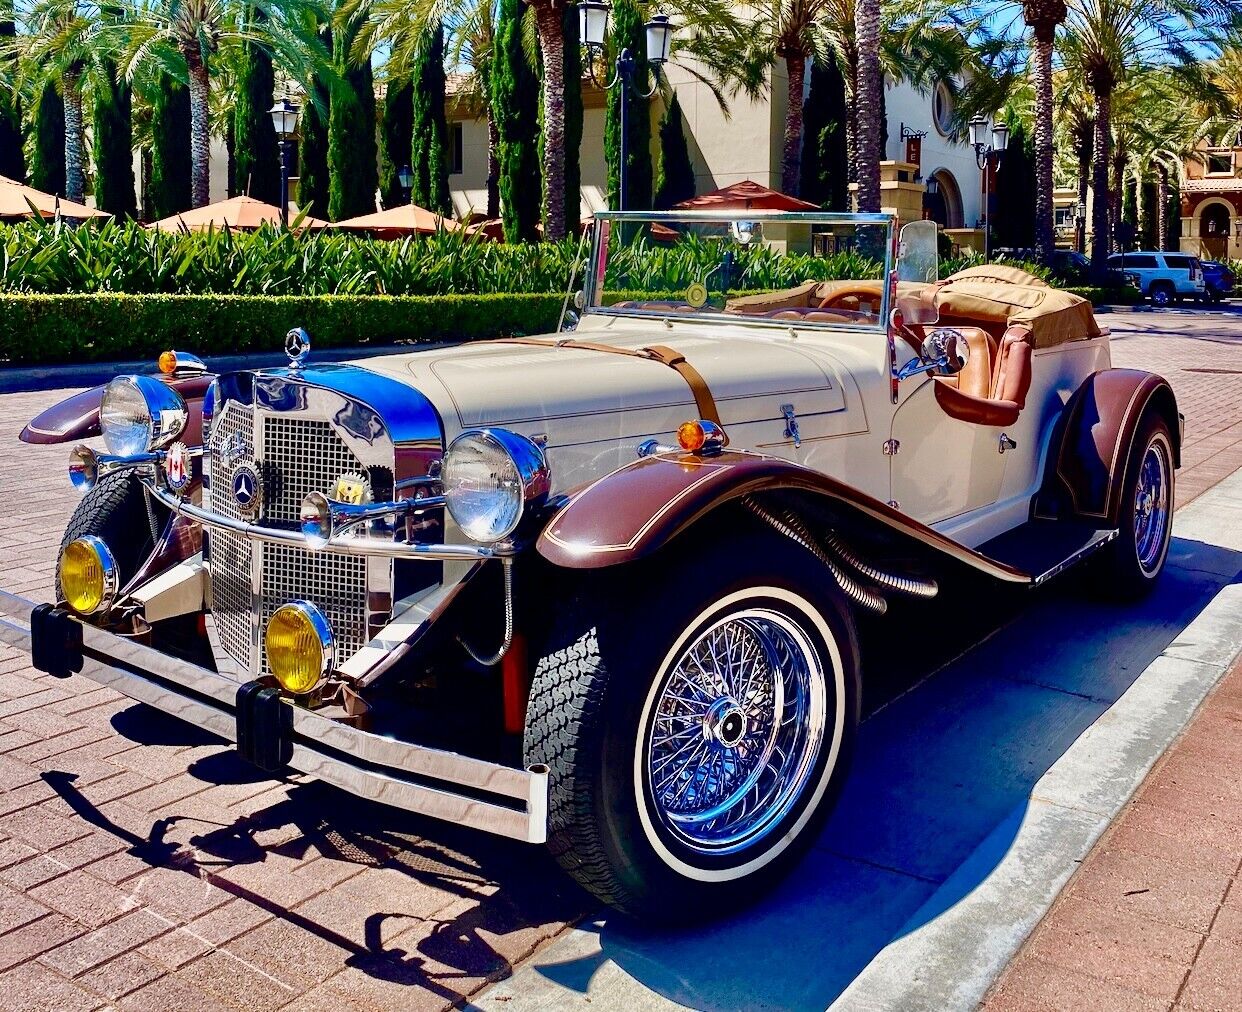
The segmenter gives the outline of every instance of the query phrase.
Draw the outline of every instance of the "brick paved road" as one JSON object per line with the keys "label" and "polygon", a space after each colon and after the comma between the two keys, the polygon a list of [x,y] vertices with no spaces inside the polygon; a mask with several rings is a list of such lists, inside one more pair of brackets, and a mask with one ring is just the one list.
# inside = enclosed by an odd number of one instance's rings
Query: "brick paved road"
{"label": "brick paved road", "polygon": [[[540,851],[369,807],[313,782],[273,785],[193,729],[85,684],[36,678],[20,654],[0,646],[0,999],[7,1008],[74,1010],[116,1005],[128,1009],[413,1009],[449,1006],[499,976],[584,910],[584,901],[554,872]],[[1232,335],[1237,320],[1170,314],[1113,315],[1116,364],[1158,369],[1171,379],[1187,416],[1186,468],[1179,478],[1179,503],[1202,491],[1242,463],[1242,340]],[[74,498],[64,477],[65,447],[17,449],[16,435],[25,420],[56,394],[0,395],[0,586],[38,599],[50,596],[57,543]]]}

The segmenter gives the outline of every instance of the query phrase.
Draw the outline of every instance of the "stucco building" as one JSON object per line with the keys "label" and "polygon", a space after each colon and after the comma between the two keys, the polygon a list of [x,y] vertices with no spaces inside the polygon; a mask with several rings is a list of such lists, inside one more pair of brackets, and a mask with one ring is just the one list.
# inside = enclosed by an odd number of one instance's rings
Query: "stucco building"
{"label": "stucco building", "polygon": [[[757,102],[740,95],[729,100],[729,113],[723,112],[710,88],[674,61],[664,68],[669,84],[676,90],[685,121],[684,127],[696,179],[696,193],[703,193],[747,179],[780,190],[787,83],[783,63],[772,68],[767,95]],[[972,147],[952,138],[953,107],[950,90],[942,86],[924,94],[905,84],[889,84],[886,99],[888,130],[886,157],[895,162],[906,161],[907,151],[901,128],[926,133],[921,142],[921,162],[912,173],[937,180],[936,193],[925,200],[928,213],[949,229],[972,229],[982,217],[981,176]],[[448,109],[451,137],[450,187],[455,210],[460,217],[486,208],[488,132],[482,110],[450,95]],[[583,81],[584,122],[581,152],[581,210],[584,217],[606,208],[606,166],[604,148],[605,95],[594,83]],[[655,158],[662,104],[658,92],[649,105]]]}
{"label": "stucco building", "polygon": [[1181,202],[1181,250],[1207,259],[1242,258],[1242,144],[1231,147],[1210,146],[1204,141],[1192,156],[1185,158],[1180,188]]}

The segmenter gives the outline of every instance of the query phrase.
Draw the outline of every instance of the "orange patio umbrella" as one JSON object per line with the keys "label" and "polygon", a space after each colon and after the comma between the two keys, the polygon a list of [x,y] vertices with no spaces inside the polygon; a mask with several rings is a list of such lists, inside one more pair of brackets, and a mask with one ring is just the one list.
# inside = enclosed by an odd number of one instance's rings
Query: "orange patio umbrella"
{"label": "orange patio umbrella", "polygon": [[337,222],[332,227],[353,231],[369,232],[379,238],[400,238],[410,235],[433,233],[440,230],[455,231],[462,227],[458,222],[413,204],[409,204]]}
{"label": "orange patio umbrella", "polygon": [[0,175],[0,219],[32,218],[37,214],[44,218],[53,218],[59,212],[63,217],[81,219],[110,217],[107,213],[35,189]]}
{"label": "orange patio umbrella", "polygon": [[[278,207],[244,195],[240,195],[223,201],[179,213],[153,223],[148,227],[171,231],[183,229],[190,231],[203,231],[228,227],[232,229],[249,230],[257,229],[265,224],[280,224],[281,213]],[[326,226],[327,222],[307,215],[298,224],[298,228],[320,228]],[[296,216],[290,215],[291,226],[297,221]]]}
{"label": "orange patio umbrella", "polygon": [[705,194],[694,197],[674,205],[674,209],[705,210],[766,210],[787,211],[822,210],[817,205],[766,187],[751,180],[744,180]]}

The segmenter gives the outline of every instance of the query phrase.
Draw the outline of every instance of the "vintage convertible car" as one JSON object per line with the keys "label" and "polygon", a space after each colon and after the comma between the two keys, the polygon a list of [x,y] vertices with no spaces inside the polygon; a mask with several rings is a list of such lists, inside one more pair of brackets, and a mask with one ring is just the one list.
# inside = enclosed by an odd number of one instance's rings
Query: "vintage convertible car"
{"label": "vintage convertible car", "polygon": [[1158,579],[1168,551],[1182,424],[1170,385],[1151,373],[1111,368],[1109,340],[1085,302],[1010,267],[980,266],[938,282],[934,226],[877,215],[599,214],[584,288],[558,333],[423,350],[335,365],[314,363],[305,331],[289,334],[287,367],[210,376],[194,356],[167,352],[156,375],[126,375],[44,412],[23,434],[34,443],[102,436],[106,453],[79,444],[70,454],[70,478],[86,493],[63,537],[55,605],[2,596],[3,638],[30,647],[35,666],[54,675],[80,674],[220,735],[265,771],[301,771],[385,804],[549,847],[568,872],[601,900],[637,915],[677,918],[734,905],[788,867],[815,837],[845,779],[866,671],[855,628],[914,612],[959,578],[1035,587],[1088,555],[1103,588],[1138,595]]}

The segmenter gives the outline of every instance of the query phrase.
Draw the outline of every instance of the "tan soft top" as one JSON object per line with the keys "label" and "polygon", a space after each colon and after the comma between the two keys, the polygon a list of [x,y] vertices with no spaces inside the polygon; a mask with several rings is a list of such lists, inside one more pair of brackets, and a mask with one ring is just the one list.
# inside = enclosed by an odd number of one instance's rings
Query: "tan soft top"
{"label": "tan soft top", "polygon": [[[1072,293],[1051,287],[1035,276],[1016,268],[998,264],[985,264],[958,272],[936,287],[936,303],[945,322],[976,325],[999,332],[1011,325],[1025,325],[1032,330],[1034,348],[1053,347],[1067,342],[1098,337],[1103,333],[1095,320],[1090,302]],[[780,309],[816,307],[833,292],[848,288],[873,289],[877,298],[881,292],[881,282],[877,279],[857,281],[806,282],[794,288],[751,296],[732,298],[727,301],[726,312],[753,316]],[[904,295],[924,286],[903,283],[898,287]]]}
{"label": "tan soft top", "polygon": [[940,287],[936,299],[942,317],[969,320],[1006,326],[1025,325],[1031,329],[1035,349],[1055,346],[1068,342],[1101,336],[1102,332],[1095,320],[1090,302],[1072,293],[1052,288],[1041,282],[1036,285],[1013,284],[988,281],[961,280],[948,282]]}

